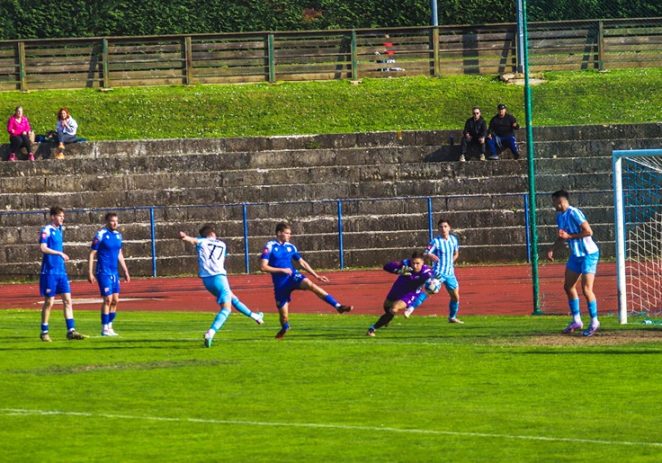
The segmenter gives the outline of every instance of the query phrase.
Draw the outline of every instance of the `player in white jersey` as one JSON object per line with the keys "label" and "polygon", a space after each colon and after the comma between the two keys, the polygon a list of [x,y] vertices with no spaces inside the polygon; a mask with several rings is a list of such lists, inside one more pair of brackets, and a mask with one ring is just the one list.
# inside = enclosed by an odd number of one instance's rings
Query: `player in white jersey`
{"label": "player in white jersey", "polygon": [[[448,319],[449,323],[463,324],[463,322],[457,318],[459,307],[459,284],[454,273],[454,266],[459,256],[459,243],[457,237],[451,233],[451,225],[447,219],[441,218],[438,222],[439,235],[434,238],[429,244],[425,253],[433,262],[433,269],[434,277],[444,284],[450,297],[449,306],[449,314]],[[413,311],[425,301],[429,295],[424,291],[419,291],[418,296],[403,314],[407,319],[412,315]]]}
{"label": "player in white jersey", "polygon": [[200,229],[198,238],[191,237],[180,231],[180,239],[195,245],[198,256],[198,274],[207,290],[216,297],[218,303],[221,308],[216,315],[209,329],[204,335],[204,343],[205,347],[211,347],[214,336],[220,330],[230,314],[232,306],[245,315],[253,319],[259,324],[263,324],[263,314],[253,312],[240,301],[231,291],[224,265],[227,252],[227,247],[225,243],[217,238],[215,228],[212,224],[206,224]]}
{"label": "player in white jersey", "polygon": [[599,258],[599,250],[592,238],[593,232],[584,214],[577,208],[570,206],[568,191],[560,190],[552,193],[552,201],[556,212],[556,220],[558,228],[557,237],[547,253],[548,260],[553,260],[554,250],[559,243],[566,242],[571,252],[566,266],[564,287],[573,319],[563,331],[567,335],[584,327],[581,319],[579,298],[576,285],[580,277],[583,294],[586,300],[591,321],[589,328],[583,331],[583,336],[592,336],[599,328],[596,297],[593,291],[593,286]]}

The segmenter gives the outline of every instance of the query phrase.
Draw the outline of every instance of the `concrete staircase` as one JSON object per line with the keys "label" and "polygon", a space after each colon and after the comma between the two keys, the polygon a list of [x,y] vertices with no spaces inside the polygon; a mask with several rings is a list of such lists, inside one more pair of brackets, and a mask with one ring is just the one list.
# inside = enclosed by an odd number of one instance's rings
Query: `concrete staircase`
{"label": "concrete staircase", "polygon": [[[499,162],[457,162],[459,146],[448,141],[460,139],[458,132],[444,131],[196,140],[173,140],[86,143],[69,147],[66,160],[49,160],[50,147],[41,147],[38,162],[0,163],[0,241],[0,278],[37,275],[41,256],[36,245],[38,228],[49,220],[44,211],[56,203],[66,209],[65,251],[72,257],[71,274],[84,274],[90,241],[107,210],[118,210],[125,239],[125,253],[134,276],[152,273],[150,208],[154,218],[158,275],[191,273],[195,267],[194,255],[176,236],[180,229],[194,234],[203,222],[217,222],[232,254],[227,265],[232,272],[244,271],[244,217],[249,234],[250,270],[257,269],[257,256],[281,219],[293,224],[293,241],[315,267],[338,268],[338,200],[341,200],[345,266],[375,266],[424,246],[428,239],[428,205],[434,212],[434,230],[439,216],[448,217],[461,238],[463,262],[525,261],[524,194],[527,189],[527,162],[511,160],[508,152]],[[574,193],[571,200],[586,212],[606,256],[613,254],[612,199],[611,190],[611,150],[662,146],[662,124],[540,128],[534,133],[538,191],[551,191],[564,187]],[[538,198],[541,245],[553,238],[554,214],[545,195]]]}

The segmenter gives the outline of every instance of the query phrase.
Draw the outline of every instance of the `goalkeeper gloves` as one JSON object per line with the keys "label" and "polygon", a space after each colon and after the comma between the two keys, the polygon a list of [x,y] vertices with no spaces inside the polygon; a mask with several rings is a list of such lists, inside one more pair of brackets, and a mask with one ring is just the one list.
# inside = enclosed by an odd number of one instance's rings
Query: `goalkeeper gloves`
{"label": "goalkeeper gloves", "polygon": [[412,274],[413,270],[412,268],[406,265],[403,265],[398,271],[397,273],[404,276],[409,276]]}

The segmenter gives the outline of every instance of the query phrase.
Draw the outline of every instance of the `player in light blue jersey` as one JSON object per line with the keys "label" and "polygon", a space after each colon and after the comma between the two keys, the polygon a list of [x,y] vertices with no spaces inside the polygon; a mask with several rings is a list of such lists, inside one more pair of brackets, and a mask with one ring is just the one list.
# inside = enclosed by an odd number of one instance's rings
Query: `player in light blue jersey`
{"label": "player in light blue jersey", "polygon": [[277,223],[276,232],[276,240],[269,241],[264,247],[260,261],[260,270],[271,274],[274,288],[277,309],[279,313],[281,328],[276,335],[277,340],[282,338],[290,328],[288,317],[288,310],[291,294],[295,290],[309,290],[333,307],[339,313],[350,312],[354,306],[343,305],[297,270],[293,263],[294,260],[305,270],[318,280],[325,283],[329,281],[327,277],[318,275],[308,263],[303,259],[294,245],[289,242],[291,237],[291,227],[285,222]]}
{"label": "player in light blue jersey", "polygon": [[[119,301],[120,283],[118,264],[122,269],[126,283],[130,282],[130,276],[125,261],[122,249],[123,241],[122,235],[118,229],[119,222],[117,213],[110,212],[105,215],[105,227],[98,231],[93,239],[88,259],[88,282],[98,284],[102,299],[101,314],[101,336],[117,336],[112,324],[115,319]],[[97,258],[96,269],[94,265],[95,257]]]}
{"label": "player in light blue jersey", "polygon": [[546,254],[549,260],[553,260],[554,250],[558,244],[566,242],[571,252],[566,266],[564,287],[573,319],[563,331],[566,335],[583,328],[580,313],[580,304],[576,285],[580,277],[583,294],[586,300],[591,321],[590,326],[582,332],[584,336],[592,336],[599,328],[596,297],[593,291],[593,286],[599,258],[599,250],[592,238],[593,232],[584,214],[577,208],[570,206],[568,191],[560,190],[552,193],[552,202],[556,212],[556,220],[558,228],[557,238]]}
{"label": "player in light blue jersey", "polygon": [[[438,222],[439,233],[429,244],[425,253],[433,262],[433,269],[434,277],[444,284],[450,297],[448,323],[464,324],[457,316],[459,309],[459,284],[454,272],[454,265],[459,256],[459,243],[457,237],[451,233],[451,225],[447,219],[441,218]],[[419,291],[417,298],[413,301],[404,313],[405,318],[409,318],[417,307],[419,306],[427,299],[428,295],[425,291]]]}
{"label": "player in light blue jersey", "polygon": [[64,314],[67,330],[67,340],[81,340],[86,337],[76,331],[72,305],[70,285],[66,271],[65,262],[69,261],[69,256],[63,252],[63,235],[64,211],[61,207],[55,206],[50,209],[51,223],[41,228],[40,233],[40,250],[43,255],[40,278],[40,293],[44,298],[41,313],[41,340],[45,342],[52,342],[49,332],[49,317],[56,296],[61,295],[64,308]]}
{"label": "player in light blue jersey", "polygon": [[190,237],[184,232],[179,231],[180,239],[195,245],[198,256],[198,274],[207,290],[216,297],[217,302],[221,308],[217,313],[209,329],[204,335],[204,343],[205,347],[211,347],[215,335],[221,329],[231,312],[231,305],[243,314],[253,319],[258,324],[263,324],[263,312],[253,312],[238,299],[231,291],[224,265],[227,252],[227,245],[217,237],[214,225],[206,223],[199,231],[200,236],[196,238]]}

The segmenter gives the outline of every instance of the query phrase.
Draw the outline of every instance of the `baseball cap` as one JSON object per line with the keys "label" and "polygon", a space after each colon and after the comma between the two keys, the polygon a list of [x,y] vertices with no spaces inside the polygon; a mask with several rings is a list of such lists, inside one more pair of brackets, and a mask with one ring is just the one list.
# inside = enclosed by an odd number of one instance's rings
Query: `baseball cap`
{"label": "baseball cap", "polygon": [[497,107],[499,110],[504,109],[508,108],[507,107],[505,104],[501,103],[497,105]]}

